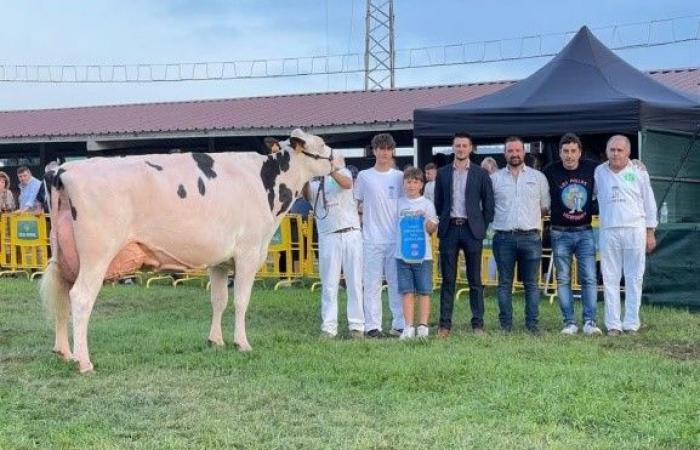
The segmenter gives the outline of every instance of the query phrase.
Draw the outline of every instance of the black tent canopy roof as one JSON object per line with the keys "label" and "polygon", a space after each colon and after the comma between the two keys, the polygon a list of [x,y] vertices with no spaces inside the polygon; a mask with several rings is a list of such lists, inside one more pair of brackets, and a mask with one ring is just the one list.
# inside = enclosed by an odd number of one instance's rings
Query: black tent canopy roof
{"label": "black tent canopy roof", "polygon": [[686,131],[693,131],[700,123],[700,99],[665,86],[631,66],[606,47],[584,25],[558,55],[531,76],[495,93],[472,100],[436,108],[414,110],[414,136],[419,137],[448,137],[461,130],[468,131],[477,137],[497,137],[509,135],[536,136],[556,135],[569,131],[585,134],[621,132],[632,133],[647,127]]}

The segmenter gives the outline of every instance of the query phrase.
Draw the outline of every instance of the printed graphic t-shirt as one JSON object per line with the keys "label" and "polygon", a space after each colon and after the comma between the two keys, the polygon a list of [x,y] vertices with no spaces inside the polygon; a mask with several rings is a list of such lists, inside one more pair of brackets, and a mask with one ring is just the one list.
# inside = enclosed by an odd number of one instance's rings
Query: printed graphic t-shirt
{"label": "printed graphic t-shirt", "polygon": [[555,226],[581,226],[590,225],[592,216],[595,212],[593,199],[594,187],[594,172],[597,165],[594,161],[581,159],[576,170],[567,170],[560,161],[550,165],[543,171],[550,185],[551,209],[551,224]]}

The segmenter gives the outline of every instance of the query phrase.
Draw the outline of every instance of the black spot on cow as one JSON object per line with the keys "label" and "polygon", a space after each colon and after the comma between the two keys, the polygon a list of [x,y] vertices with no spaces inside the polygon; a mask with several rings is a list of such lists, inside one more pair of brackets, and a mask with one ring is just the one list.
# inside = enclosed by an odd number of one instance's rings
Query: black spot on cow
{"label": "black spot on cow", "polygon": [[61,180],[61,177],[64,172],[65,174],[65,169],[61,168],[59,168],[57,172],[55,174],[52,179],[52,186],[59,190],[63,188],[63,184]]}
{"label": "black spot on cow", "polygon": [[181,184],[180,184],[177,191],[178,196],[182,199],[186,198],[187,194],[187,193],[183,185]]}
{"label": "black spot on cow", "polygon": [[268,195],[268,201],[271,212],[272,211],[274,202],[274,188],[277,176],[281,173],[278,161],[271,155],[269,155],[261,167],[261,177],[263,185]]}
{"label": "black spot on cow", "polygon": [[53,185],[53,178],[55,177],[56,173],[55,171],[49,171],[45,173],[43,178],[44,180],[45,185],[48,192],[46,194],[47,202],[49,202],[50,204],[49,197],[50,197]]}
{"label": "black spot on cow", "polygon": [[198,179],[198,188],[200,195],[204,196],[205,194],[206,189],[205,186],[203,179],[200,177]]}
{"label": "black spot on cow", "polygon": [[279,166],[281,171],[284,172],[288,171],[290,167],[290,153],[286,151],[282,151],[284,152],[279,152],[275,154],[275,158],[278,160]]}
{"label": "black spot on cow", "polygon": [[163,169],[163,167],[159,165],[152,163],[148,161],[144,162],[149,166],[157,170],[158,171],[162,171]]}
{"label": "black spot on cow", "polygon": [[69,202],[71,213],[71,215],[74,221],[77,220],[77,211],[76,209],[73,205],[71,200],[69,198]]}
{"label": "black spot on cow", "polygon": [[277,214],[278,215],[286,212],[290,206],[292,202],[293,198],[292,191],[285,185],[287,184],[281,183],[279,189],[279,199],[282,204],[280,210]]}
{"label": "black spot on cow", "polygon": [[213,158],[209,155],[205,153],[192,153],[192,156],[196,163],[199,168],[207,178],[211,179],[216,177],[217,173],[213,169],[214,162]]}
{"label": "black spot on cow", "polygon": [[[276,184],[277,178],[281,173],[289,170],[290,164],[290,154],[285,151],[272,155],[268,155],[261,168],[261,178],[265,189],[268,195],[268,201],[271,212],[273,209],[275,192],[273,191]],[[280,202],[284,202],[281,196],[281,188],[280,191]],[[292,193],[290,190],[290,197]]]}

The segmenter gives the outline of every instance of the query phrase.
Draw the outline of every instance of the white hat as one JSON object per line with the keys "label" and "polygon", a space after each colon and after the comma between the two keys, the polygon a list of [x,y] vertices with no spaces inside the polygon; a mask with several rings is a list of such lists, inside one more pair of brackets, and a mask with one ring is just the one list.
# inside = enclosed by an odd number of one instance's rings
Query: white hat
{"label": "white hat", "polygon": [[299,128],[297,128],[292,131],[289,138],[295,138],[301,140],[306,143],[310,139],[310,135],[309,135]]}

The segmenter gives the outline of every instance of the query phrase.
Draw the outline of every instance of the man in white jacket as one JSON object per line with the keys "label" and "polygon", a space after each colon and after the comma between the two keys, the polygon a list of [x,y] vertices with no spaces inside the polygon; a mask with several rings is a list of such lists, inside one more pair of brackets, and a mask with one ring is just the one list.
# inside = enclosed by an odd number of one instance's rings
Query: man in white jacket
{"label": "man in white jacket", "polygon": [[[653,250],[656,244],[654,232],[657,225],[657,208],[648,173],[640,169],[630,162],[631,145],[627,136],[615,135],[609,139],[606,148],[607,161],[596,168],[594,175],[600,212],[600,238],[601,268],[603,277],[605,305],[605,323],[608,335],[618,336],[623,333],[636,334],[640,326],[639,311],[641,303],[642,283],[645,267],[645,253]],[[625,277],[625,310],[624,317],[621,321],[620,281],[622,272]]]}

